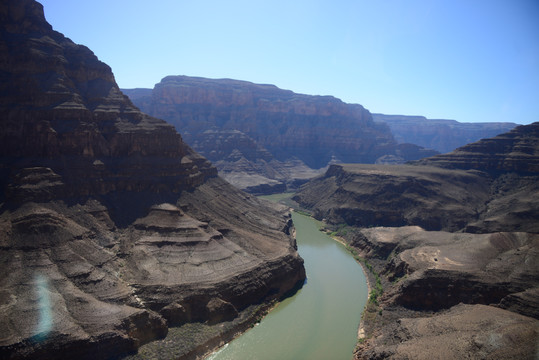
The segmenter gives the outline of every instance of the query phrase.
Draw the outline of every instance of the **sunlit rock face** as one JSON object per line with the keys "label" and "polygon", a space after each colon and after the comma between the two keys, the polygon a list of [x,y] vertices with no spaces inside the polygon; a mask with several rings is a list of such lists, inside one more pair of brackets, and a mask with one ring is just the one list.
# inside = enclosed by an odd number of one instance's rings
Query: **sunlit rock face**
{"label": "sunlit rock face", "polygon": [[216,322],[233,318],[247,306],[277,298],[304,280],[303,260],[297,255],[288,209],[261,203],[257,199],[239,191],[217,176],[217,170],[210,162],[187,146],[172,125],[140,112],[118,88],[110,68],[85,47],[75,44],[53,29],[45,20],[42,6],[33,0],[12,0],[0,4],[0,166],[0,352],[3,358],[49,359],[54,358],[110,358],[134,351],[143,344],[166,335],[169,327],[191,321]]}
{"label": "sunlit rock face", "polygon": [[514,173],[519,175],[534,174],[539,173],[539,122],[526,125],[522,125],[517,127],[510,131],[491,138],[481,140],[461,147],[449,153],[431,157],[414,163],[418,164],[435,166],[454,169],[474,169],[494,173]]}
{"label": "sunlit rock face", "polygon": [[363,163],[398,163],[433,155],[438,152],[410,144],[397,144],[386,125],[373,122],[370,112],[360,105],[345,103],[331,96],[314,96],[299,94],[270,85],[227,79],[211,79],[182,76],[167,76],[152,89],[129,89],[124,91],[143,111],[169,121],[183,134],[187,143],[214,163],[221,174],[235,185],[254,193],[263,192],[264,187],[270,192],[280,191],[284,188],[295,189],[308,179],[320,174],[328,164],[338,162]]}
{"label": "sunlit rock face", "polygon": [[442,153],[447,153],[467,144],[477,141],[481,139],[490,138],[509,131],[516,127],[518,124],[510,122],[492,122],[470,123],[459,122],[454,120],[434,119],[428,119],[422,116],[392,115],[379,114],[373,113],[372,115],[375,122],[383,123],[387,124],[396,140],[400,143],[412,143],[427,148],[436,150]]}

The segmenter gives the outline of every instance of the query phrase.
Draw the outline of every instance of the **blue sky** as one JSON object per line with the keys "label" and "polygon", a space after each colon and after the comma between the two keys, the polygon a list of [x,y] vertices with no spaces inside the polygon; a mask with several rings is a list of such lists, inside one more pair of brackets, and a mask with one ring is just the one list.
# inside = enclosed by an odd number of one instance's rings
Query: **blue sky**
{"label": "blue sky", "polygon": [[208,0],[97,0],[87,1],[43,0],[46,18],[53,27],[77,43],[85,45],[112,68],[119,86],[123,88],[152,87],[166,75],[183,75],[235,79],[274,84],[281,88],[312,95],[332,95],[350,103],[359,103],[371,111],[389,114],[423,115],[429,118],[453,119],[464,122],[508,121],[524,124],[539,121],[539,0],[359,0],[355,1],[279,0],[266,1]]}

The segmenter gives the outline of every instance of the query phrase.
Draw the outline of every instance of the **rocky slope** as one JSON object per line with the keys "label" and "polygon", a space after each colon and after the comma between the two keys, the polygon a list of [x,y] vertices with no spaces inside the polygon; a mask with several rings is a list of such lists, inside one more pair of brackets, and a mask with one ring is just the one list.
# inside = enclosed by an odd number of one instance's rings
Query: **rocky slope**
{"label": "rocky slope", "polygon": [[315,217],[326,219],[367,262],[375,275],[371,275],[373,291],[364,316],[366,335],[359,343],[355,358],[459,358],[465,355],[472,358],[536,358],[539,333],[538,303],[536,299],[539,289],[539,229],[536,221],[539,217],[539,172],[536,165],[539,153],[539,123],[518,127],[511,132],[462,147],[453,152],[421,160],[408,165],[390,166],[364,165],[332,165],[324,175],[306,184],[294,199],[314,212]]}
{"label": "rocky slope", "polygon": [[528,125],[522,125],[517,127],[510,131],[488,139],[484,139],[461,147],[450,153],[440,155],[416,162],[416,164],[424,164],[453,169],[476,169],[492,173],[516,173],[520,175],[539,173],[539,122]]}
{"label": "rocky slope", "polygon": [[419,145],[423,147],[436,150],[442,153],[446,153],[454,150],[457,148],[484,138],[489,138],[509,131],[519,124],[510,122],[496,123],[462,123],[454,120],[428,119],[422,116],[390,115],[372,113],[374,122],[384,123],[387,124],[396,140],[400,143],[410,143]]}
{"label": "rocky slope", "polygon": [[332,96],[313,96],[298,94],[269,85],[265,85],[227,79],[216,80],[183,76],[167,76],[151,91],[144,89],[129,89],[123,90],[143,111],[166,120],[175,125],[191,146],[215,163],[221,174],[230,181],[241,188],[256,192],[264,188],[280,191],[285,187],[291,188],[318,174],[318,170],[333,162],[373,163],[377,161],[397,163],[432,155],[436,152],[413,145],[397,146],[387,126],[373,122],[371,114],[360,105],[346,104]]}
{"label": "rocky slope", "polygon": [[286,209],[266,204],[236,189],[217,176],[217,170],[205,159],[189,148],[170,124],[140,112],[118,88],[111,70],[86,47],[75,44],[53,29],[45,20],[42,5],[32,0],[12,0],[0,4],[0,136],[0,354],[7,359],[110,358],[136,351],[142,344],[166,336],[169,327],[196,321],[210,324],[234,318],[246,307],[275,299],[304,281],[305,273],[290,233],[291,221]]}

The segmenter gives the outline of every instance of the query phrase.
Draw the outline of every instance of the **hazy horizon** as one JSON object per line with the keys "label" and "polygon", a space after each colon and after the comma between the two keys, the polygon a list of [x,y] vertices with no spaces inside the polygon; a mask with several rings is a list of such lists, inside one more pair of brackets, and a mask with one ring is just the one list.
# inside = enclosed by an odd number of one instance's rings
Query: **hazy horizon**
{"label": "hazy horizon", "polygon": [[86,1],[68,2],[57,0],[43,0],[46,19],[54,28],[75,42],[89,47],[100,59],[110,65],[120,88],[151,88],[167,75],[182,75],[212,78],[227,78],[275,85],[280,88],[311,95],[332,95],[348,103],[359,103],[374,113],[424,116],[433,119],[450,119],[462,122],[511,122],[526,124],[539,120],[539,2],[531,0],[503,1],[444,1],[392,0],[375,2],[361,1],[276,1],[269,3],[246,1],[221,2],[217,1]]}

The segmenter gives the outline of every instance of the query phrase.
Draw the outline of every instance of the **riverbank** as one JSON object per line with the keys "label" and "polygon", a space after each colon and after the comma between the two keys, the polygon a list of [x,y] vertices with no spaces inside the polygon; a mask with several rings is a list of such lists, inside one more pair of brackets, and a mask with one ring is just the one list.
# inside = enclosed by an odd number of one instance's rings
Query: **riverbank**
{"label": "riverbank", "polygon": [[307,282],[296,295],[283,301],[262,320],[259,325],[244,334],[210,357],[215,360],[252,359],[266,360],[273,359],[342,359],[347,360],[351,358],[357,343],[358,328],[361,321],[361,310],[367,300],[367,284],[363,271],[342,245],[338,244],[320,230],[318,221],[294,211],[293,215],[298,251],[305,261]]}
{"label": "riverbank", "polygon": [[[348,252],[352,255],[358,264],[360,265],[366,280],[367,288],[367,299],[369,299],[371,295],[373,287],[375,283],[374,274],[368,270],[365,263],[356,257],[350,246],[343,237],[337,235],[326,227],[326,226],[330,225],[327,222],[323,221],[324,227],[320,227],[320,231],[324,232],[328,237],[344,246]],[[360,322],[358,326],[357,337],[358,344],[366,337],[365,322],[364,318],[368,304],[368,302],[362,310],[361,309],[362,314]],[[312,215],[308,211],[295,210],[291,207],[290,210],[308,216],[312,218]],[[281,201],[287,197],[278,196],[280,197],[276,198]],[[363,253],[361,257],[366,258]],[[318,221],[314,217],[313,220]],[[353,250],[358,251],[358,248]],[[295,238],[295,232],[294,235]]]}
{"label": "riverbank", "polygon": [[137,354],[129,355],[123,360],[166,359],[191,360],[205,358],[218,349],[239,336],[252,327],[274,306],[274,303],[267,304],[253,305],[240,312],[238,316],[233,320],[211,325],[203,323],[188,323],[178,327],[170,328],[167,336],[163,339],[152,342],[144,345],[139,348]]}
{"label": "riverbank", "polygon": [[[372,291],[372,287],[374,283],[373,274],[368,270],[363,262],[355,258],[356,262],[360,265],[366,280],[367,288],[368,292],[366,297],[369,299]],[[332,235],[330,231],[324,228],[319,229],[326,233],[330,238],[344,246],[347,250],[353,257],[354,254],[349,250],[350,245],[346,241],[345,239],[341,237],[336,235]],[[365,323],[364,316],[367,304],[362,311],[362,315],[360,323],[358,327],[358,332],[357,334],[358,342],[362,341],[365,337]]]}

